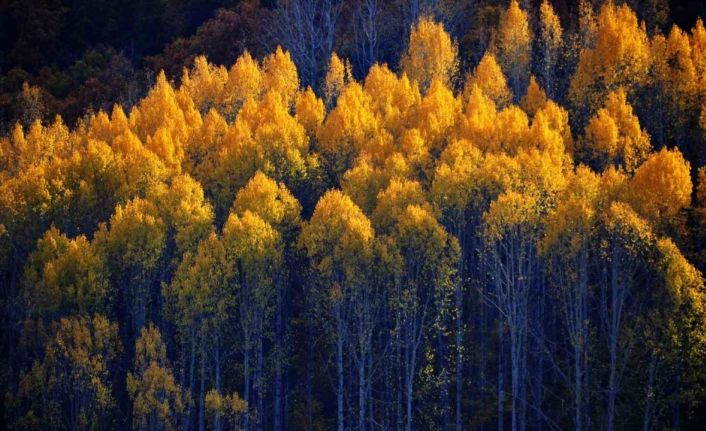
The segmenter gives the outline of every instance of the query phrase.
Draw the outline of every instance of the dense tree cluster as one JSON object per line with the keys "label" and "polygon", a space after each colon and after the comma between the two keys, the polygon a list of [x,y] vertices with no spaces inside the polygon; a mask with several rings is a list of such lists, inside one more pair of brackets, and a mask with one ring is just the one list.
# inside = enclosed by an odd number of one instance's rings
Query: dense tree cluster
{"label": "dense tree cluster", "polygon": [[[0,140],[0,285],[2,289],[2,419],[10,429],[247,429],[367,430],[378,429],[681,429],[706,397],[706,294],[703,277],[706,224],[706,31],[700,19],[690,31],[650,32],[628,5],[608,2],[597,8],[581,1],[580,26],[567,31],[548,0],[534,11],[514,0],[499,12],[495,34],[466,74],[460,43],[425,9],[409,12],[409,39],[396,72],[377,59],[373,24],[359,37],[371,57],[341,58],[333,52],[326,26],[337,14],[333,0],[315,16],[317,41],[296,25],[309,22],[302,2],[284,2],[279,13],[300,44],[277,48],[261,59],[245,51],[227,68],[198,55],[176,83],[160,72],[148,94],[128,110],[117,104],[108,112],[87,113],[71,128],[61,118],[16,125]],[[372,66],[362,80],[355,78],[359,60]],[[361,2],[361,11],[374,11],[378,2]],[[296,66],[306,52],[311,69]],[[328,64],[319,77],[315,64]]]}

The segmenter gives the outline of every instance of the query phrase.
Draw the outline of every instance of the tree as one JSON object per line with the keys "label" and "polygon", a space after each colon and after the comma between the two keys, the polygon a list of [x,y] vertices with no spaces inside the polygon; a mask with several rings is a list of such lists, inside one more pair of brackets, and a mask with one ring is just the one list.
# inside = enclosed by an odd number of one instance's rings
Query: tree
{"label": "tree", "polygon": [[[349,197],[336,190],[330,190],[321,197],[309,222],[303,225],[299,239],[299,245],[306,253],[310,261],[313,279],[307,290],[309,295],[313,296],[330,321],[335,353],[336,371],[337,429],[341,431],[345,429],[344,397],[345,393],[344,350],[347,346],[349,331],[353,330],[356,320],[364,316],[354,314],[354,306],[370,287],[365,283],[365,276],[372,258],[374,233],[371,223]],[[365,374],[363,374],[362,386],[358,386],[362,396],[359,400],[359,426],[365,427],[367,410],[365,404]],[[371,336],[370,329],[358,334],[363,338],[352,346],[354,350],[356,345],[366,350],[360,353],[367,355]]]}
{"label": "tree", "polygon": [[226,98],[227,93],[225,89],[228,79],[228,72],[224,66],[216,66],[209,63],[206,57],[202,55],[197,57],[191,70],[185,69],[181,81],[180,91],[184,91],[189,95],[198,111],[202,113],[208,112],[211,108],[215,108],[220,112],[225,113],[229,106],[231,101]]}
{"label": "tree", "polygon": [[660,151],[652,155],[641,165],[637,169],[629,185],[631,201],[637,212],[647,219],[651,220],[657,226],[663,226],[677,221],[679,212],[691,204],[692,186],[689,162],[685,160],[678,149],[670,150],[664,147]]}
{"label": "tree", "polygon": [[[196,417],[193,416],[192,404],[188,405],[182,420],[182,428],[188,427],[195,419],[200,430],[205,429],[206,411],[205,402],[209,377],[206,367],[206,360],[213,360],[213,386],[216,391],[221,391],[223,360],[221,354],[224,348],[222,340],[228,318],[228,311],[237,293],[237,285],[232,283],[235,267],[227,261],[225,246],[215,233],[211,233],[208,237],[200,242],[196,251],[185,252],[170,284],[164,284],[162,289],[166,304],[166,315],[176,328],[181,346],[181,360],[184,368],[180,378],[180,386],[187,388],[194,398],[194,402]],[[197,378],[200,386],[196,388]]]}
{"label": "tree", "polygon": [[111,293],[105,266],[101,257],[84,235],[71,240],[52,227],[37,242],[37,248],[28,259],[24,277],[26,300],[30,310],[29,315],[39,318],[50,319],[65,315],[100,313],[107,311]]}
{"label": "tree", "polygon": [[335,106],[336,100],[345,87],[352,79],[350,65],[342,61],[334,51],[330,58],[328,70],[325,77],[323,90],[327,106],[330,108]]}
{"label": "tree", "polygon": [[605,107],[598,110],[597,114],[591,119],[586,127],[585,147],[583,151],[584,157],[590,160],[594,160],[599,168],[603,168],[611,164],[625,169],[630,172],[634,171],[646,157],[651,147],[649,135],[641,128],[638,118],[633,112],[632,106],[627,103],[625,90],[621,88],[609,94],[605,102]]}
{"label": "tree", "polygon": [[604,329],[608,352],[608,380],[605,386],[606,402],[606,429],[613,430],[616,425],[618,396],[620,391],[625,362],[631,345],[635,340],[624,336],[627,327],[633,323],[629,317],[637,305],[639,297],[634,289],[641,284],[639,276],[644,264],[643,253],[653,245],[654,238],[649,225],[632,210],[629,205],[619,202],[613,202],[602,215],[603,234],[605,239],[600,250],[602,262],[605,266],[601,276],[601,291],[600,318]]}
{"label": "tree", "polygon": [[263,76],[257,61],[253,58],[249,52],[245,50],[231,67],[228,72],[228,78],[225,89],[229,99],[239,107],[247,100],[252,98],[258,100],[263,90]]}
{"label": "tree", "polygon": [[531,116],[534,116],[536,112],[547,104],[548,100],[544,89],[539,86],[534,76],[531,76],[527,91],[521,102],[521,108]]}
{"label": "tree", "polygon": [[138,335],[141,328],[153,317],[155,296],[153,293],[158,287],[160,272],[160,258],[164,252],[166,236],[165,223],[159,216],[157,207],[151,202],[140,198],[136,198],[124,205],[118,205],[108,224],[101,224],[94,238],[95,245],[107,265],[112,287],[116,290],[120,307],[127,313],[126,320],[127,340],[131,340]]}
{"label": "tree", "polygon": [[563,45],[563,30],[559,18],[550,2],[546,0],[543,0],[540,6],[540,29],[539,33],[542,59],[541,70],[541,75],[543,84],[547,90],[549,97],[554,98],[556,94],[556,76],[557,74],[556,69],[560,56]]}
{"label": "tree", "polygon": [[448,86],[451,85],[457,71],[458,65],[457,53],[459,48],[444,29],[443,24],[437,23],[426,17],[422,17],[411,29],[408,48],[401,60],[401,69],[412,81],[416,81],[424,94],[435,79]]}
{"label": "tree", "polygon": [[273,54],[271,54],[264,59],[262,65],[263,76],[262,80],[264,89],[267,92],[271,91],[279,95],[287,107],[291,104],[297,91],[299,90],[300,84],[296,66],[292,60],[289,52],[283,50],[279,45]]}
{"label": "tree", "polygon": [[[429,333],[429,324],[441,331],[446,326],[447,306],[453,284],[454,270],[458,257],[458,242],[448,234],[429,211],[418,205],[405,205],[401,202],[402,210],[390,235],[392,251],[389,264],[395,266],[391,269],[395,275],[393,287],[393,307],[395,315],[395,325],[396,341],[402,374],[402,378],[399,396],[404,400],[404,428],[409,431],[414,427],[414,391],[425,345],[441,335],[433,331]],[[443,382],[441,398],[448,400],[448,390]],[[442,364],[439,374],[443,376],[447,373]]]}
{"label": "tree", "polygon": [[364,81],[364,91],[371,99],[371,108],[386,129],[395,137],[401,136],[407,127],[407,122],[411,115],[415,106],[419,104],[421,100],[418,85],[410,80],[405,74],[400,78],[385,65],[374,64],[370,69]]}
{"label": "tree", "polygon": [[91,317],[71,317],[63,318],[53,324],[49,338],[46,343],[43,358],[34,362],[30,370],[21,375],[20,382],[14,402],[16,407],[20,412],[16,426],[26,429],[67,429],[84,430],[94,426],[108,426],[111,410],[115,407],[111,382],[111,371],[115,370],[113,362],[121,351],[117,325],[108,321],[102,314]]}
{"label": "tree", "polygon": [[529,73],[529,66],[531,50],[531,34],[527,14],[521,9],[517,0],[511,0],[509,7],[502,15],[497,35],[498,58],[506,74],[510,79],[511,86],[515,97],[515,102],[518,102],[524,90]]}
{"label": "tree", "polygon": [[332,173],[337,180],[351,165],[356,156],[375,135],[379,131],[378,120],[371,108],[371,97],[364,92],[362,87],[354,81],[346,87],[339,97],[336,106],[328,115],[318,137],[318,149],[325,161],[326,171]]}
{"label": "tree", "polygon": [[[283,264],[283,252],[280,234],[268,222],[246,209],[241,216],[230,215],[223,229],[223,243],[227,260],[234,268],[234,280],[238,287],[236,300],[239,308],[238,316],[242,334],[243,369],[244,383],[244,401],[256,409],[256,429],[261,429],[264,412],[265,381],[264,370],[265,351],[264,346],[266,335],[271,332],[272,315],[278,294],[278,285],[283,277],[279,273]],[[246,415],[244,427],[249,428],[249,421]],[[251,357],[254,363],[251,370]]]}
{"label": "tree", "polygon": [[507,85],[507,81],[505,75],[497,62],[495,56],[491,53],[487,52],[466,81],[464,89],[464,101],[470,100],[475,87],[492,100],[498,108],[502,108],[506,106],[513,97],[510,89]]}
{"label": "tree", "polygon": [[[539,218],[541,209],[535,196],[510,190],[505,192],[492,202],[488,210],[484,215],[486,243],[490,252],[493,289],[488,300],[497,308],[500,314],[499,331],[499,349],[504,349],[503,333],[507,327],[510,337],[509,341],[511,372],[511,425],[513,430],[520,430],[525,428],[527,401],[526,383],[527,363],[527,349],[529,326],[529,303],[531,290],[539,271],[537,259],[536,242],[540,234]],[[498,421],[502,415],[502,394],[498,400]],[[499,373],[503,372],[503,365],[499,364]],[[501,382],[497,389],[502,393]]]}
{"label": "tree", "polygon": [[649,41],[644,26],[639,24],[635,14],[626,4],[618,5],[608,1],[601,8],[597,18],[595,34],[595,42],[581,49],[577,68],[571,80],[570,89],[570,98],[577,107],[586,107],[584,111],[590,113],[599,106],[606,94],[623,86],[627,94],[633,94],[634,90],[645,84],[651,60],[649,49]]}
{"label": "tree", "polygon": [[443,222],[448,232],[455,236],[459,241],[460,251],[457,268],[457,279],[455,284],[453,317],[455,321],[456,372],[455,377],[456,381],[455,420],[456,430],[462,429],[463,422],[464,365],[471,353],[465,346],[465,336],[467,332],[464,298],[468,302],[468,285],[472,275],[477,270],[475,256],[478,246],[475,233],[479,226],[482,208],[480,185],[477,179],[479,166],[483,160],[482,152],[466,140],[456,140],[449,144],[444,150],[436,167],[430,191],[431,199],[440,210]]}
{"label": "tree", "polygon": [[341,0],[286,0],[278,4],[272,25],[276,27],[276,39],[292,52],[292,56],[300,71],[304,85],[318,86],[325,74],[326,64],[334,49],[334,38],[343,5]]}
{"label": "tree", "polygon": [[[286,359],[291,348],[286,342],[289,336],[290,316],[291,312],[288,306],[291,295],[290,269],[295,270],[300,263],[293,249],[301,222],[301,205],[283,184],[275,181],[258,172],[236,196],[233,206],[234,213],[241,217],[248,213],[259,218],[276,230],[278,239],[273,250],[267,251],[271,257],[279,260],[276,267],[270,268],[273,273],[264,277],[270,277],[275,297],[270,299],[265,295],[258,296],[258,303],[262,303],[261,299],[269,300],[273,299],[272,310],[274,314],[274,322],[264,322],[266,331],[274,326],[273,342],[274,370],[273,382],[274,402],[272,415],[274,428],[278,429],[282,426],[286,392],[285,381],[287,363]],[[258,408],[262,410],[262,397],[258,397],[259,404]],[[258,350],[262,341],[262,333],[258,341]],[[274,235],[268,229],[264,229],[270,235]],[[263,305],[270,306],[266,300]],[[262,373],[261,368],[256,375]],[[257,276],[252,273],[249,277]],[[262,284],[266,289],[267,285]]]}
{"label": "tree", "polygon": [[153,430],[165,429],[170,430],[175,427],[176,415],[182,411],[184,404],[182,389],[175,381],[167,357],[166,346],[157,327],[151,323],[140,330],[140,337],[136,340],[133,372],[129,372],[127,376],[127,388],[132,404],[133,426],[138,429]]}
{"label": "tree", "polygon": [[581,430],[587,427],[588,408],[590,397],[588,384],[589,380],[589,359],[590,335],[589,322],[590,278],[591,264],[594,259],[594,232],[597,226],[600,208],[600,199],[601,177],[585,166],[580,166],[568,177],[566,188],[560,193],[556,207],[549,212],[546,229],[540,251],[548,260],[549,271],[558,293],[565,329],[570,339],[573,366],[571,383],[574,397],[574,429]]}

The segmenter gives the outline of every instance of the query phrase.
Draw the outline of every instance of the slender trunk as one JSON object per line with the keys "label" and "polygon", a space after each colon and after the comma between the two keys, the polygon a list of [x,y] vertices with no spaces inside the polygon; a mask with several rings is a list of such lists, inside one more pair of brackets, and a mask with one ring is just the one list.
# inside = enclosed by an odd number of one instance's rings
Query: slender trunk
{"label": "slender trunk", "polygon": [[652,415],[652,403],[654,396],[654,379],[657,359],[657,355],[655,354],[654,350],[651,350],[650,355],[650,361],[648,375],[646,394],[645,399],[645,409],[643,417],[643,431],[649,431],[651,423],[650,423]]}
{"label": "slender trunk", "polygon": [[345,420],[344,419],[344,375],[343,352],[343,323],[340,309],[340,305],[336,305],[336,312],[338,331],[336,339],[336,353],[337,375],[337,427],[338,431],[344,431]]}
{"label": "slender trunk", "polygon": [[247,404],[248,408],[248,412],[245,413],[243,420],[243,427],[246,431],[250,429],[250,412],[252,404],[251,387],[250,364],[250,350],[246,341],[246,347],[244,348],[243,367],[244,389],[244,400]]}
{"label": "slender trunk", "polygon": [[455,294],[456,318],[456,332],[455,336],[456,350],[456,369],[455,417],[455,431],[462,431],[462,426],[463,418],[462,411],[463,375],[463,363],[464,359],[463,354],[463,301],[462,280],[458,280],[457,286]]}
{"label": "slender trunk", "polygon": [[313,398],[312,394],[313,390],[313,336],[313,325],[311,316],[307,316],[307,335],[306,358],[307,358],[306,365],[306,400],[307,422],[307,431],[313,431],[314,427],[313,422]]}
{"label": "slender trunk", "polygon": [[[218,393],[221,394],[221,373],[220,352],[220,348],[218,338],[216,338],[215,343],[214,355],[215,369],[215,387]],[[214,429],[217,431],[221,431],[222,427],[220,414],[216,411],[214,421]]]}
{"label": "slender trunk", "polygon": [[273,431],[282,431],[281,419],[282,393],[282,378],[283,334],[283,318],[282,314],[284,310],[282,306],[283,300],[280,292],[278,295],[278,302],[276,316],[275,347],[274,366],[274,391],[273,414]]}
{"label": "slender trunk", "polygon": [[504,392],[505,378],[504,355],[503,356],[504,348],[504,331],[501,317],[499,315],[498,320],[498,373],[497,396],[497,415],[498,431],[504,431]]}
{"label": "slender trunk", "polygon": [[366,425],[366,394],[367,390],[366,377],[366,364],[367,356],[364,349],[361,352],[358,365],[358,371],[359,401],[358,399],[359,407],[359,424],[358,429],[361,431],[365,431]]}
{"label": "slender trunk", "polygon": [[609,368],[608,400],[607,413],[607,431],[613,431],[615,418],[615,404],[617,396],[617,356],[619,323],[618,314],[619,300],[618,296],[620,287],[618,277],[618,261],[616,245],[613,245],[613,249],[611,265],[611,290],[609,326],[609,353],[610,357]]}
{"label": "slender trunk", "polygon": [[202,345],[200,355],[200,384],[199,407],[199,431],[205,431],[205,411],[204,407],[205,391],[205,349]]}
{"label": "slender trunk", "polygon": [[255,388],[255,396],[257,409],[255,418],[256,422],[256,428],[258,431],[262,431],[263,427],[263,419],[265,415],[264,406],[263,385],[264,387],[263,367],[264,359],[263,342],[262,331],[259,333],[256,351]]}

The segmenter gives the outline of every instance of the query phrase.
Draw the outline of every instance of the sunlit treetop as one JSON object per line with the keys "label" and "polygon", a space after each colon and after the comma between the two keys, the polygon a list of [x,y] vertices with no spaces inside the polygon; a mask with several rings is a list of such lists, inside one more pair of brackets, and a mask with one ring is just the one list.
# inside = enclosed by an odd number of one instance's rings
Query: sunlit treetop
{"label": "sunlit treetop", "polygon": [[35,317],[55,318],[62,315],[100,312],[109,302],[109,286],[106,271],[101,257],[84,235],[71,240],[52,227],[38,240],[36,249],[29,258],[24,277],[26,301]]}
{"label": "sunlit treetop", "polygon": [[507,235],[517,235],[521,232],[527,232],[534,228],[538,221],[539,215],[539,210],[536,198],[530,194],[520,193],[510,190],[497,197],[491,204],[488,210],[484,215],[484,220],[486,224],[486,239],[491,242],[500,240]]}
{"label": "sunlit treetop", "polygon": [[337,98],[347,83],[352,80],[350,64],[341,60],[337,54],[333,52],[330,58],[328,70],[324,82],[324,95],[327,105],[330,107],[334,105]]}
{"label": "sunlit treetop", "polygon": [[543,253],[568,253],[575,254],[590,242],[600,209],[599,204],[599,198],[601,191],[601,177],[586,166],[580,165],[576,170],[568,175],[566,186],[559,194],[557,205],[549,213],[545,235],[541,244]]}
{"label": "sunlit treetop", "polygon": [[443,24],[435,22],[427,17],[422,17],[417,24],[412,26],[407,52],[403,56],[401,62],[401,69],[412,81],[416,81],[424,93],[428,89],[432,81],[436,79],[447,85],[451,84],[458,67],[458,47],[451,39],[450,35],[444,30]]}
{"label": "sunlit treetop", "polygon": [[691,205],[692,185],[689,162],[685,160],[681,153],[678,149],[671,150],[664,148],[658,152],[652,155],[641,165],[637,169],[629,184],[631,200],[636,210],[644,217],[659,224],[668,222],[676,217],[680,210]]}
{"label": "sunlit treetop", "polygon": [[325,105],[323,101],[317,97],[311,87],[307,87],[307,89],[297,93],[295,104],[296,120],[303,126],[310,137],[314,137],[317,135],[319,128],[323,122],[325,115]]}
{"label": "sunlit treetop", "polygon": [[500,25],[497,35],[497,47],[498,59],[504,70],[506,75],[510,78],[512,88],[516,99],[520,97],[523,91],[527,77],[528,67],[530,61],[532,37],[527,13],[521,9],[517,0],[511,0],[509,7],[501,16]]}
{"label": "sunlit treetop", "polygon": [[646,220],[638,215],[629,204],[621,202],[612,202],[601,215],[602,222],[607,232],[613,240],[619,242],[627,253],[632,256],[640,256],[653,247],[655,242],[655,237],[650,225]]}
{"label": "sunlit treetop", "polygon": [[364,92],[362,86],[356,82],[352,82],[346,87],[338,98],[336,106],[328,115],[320,131],[318,138],[319,150],[330,165],[332,171],[340,176],[346,170],[346,166],[350,166],[357,155],[375,135],[379,129],[379,121],[372,109],[372,101],[370,96]]}
{"label": "sunlit treetop", "polygon": [[416,205],[430,209],[425,193],[420,183],[416,181],[403,180],[393,179],[387,188],[379,193],[377,197],[377,205],[372,216],[376,229],[380,232],[389,232],[392,227],[397,223],[408,205]]}
{"label": "sunlit treetop", "polygon": [[301,206],[297,200],[282,183],[278,183],[258,171],[248,182],[245,186],[237,192],[233,207],[235,213],[242,216],[247,210],[257,215],[267,222],[278,228],[284,229],[288,233],[299,227]]}
{"label": "sunlit treetop", "polygon": [[660,263],[660,269],[664,278],[667,289],[670,294],[672,299],[677,306],[688,303],[692,306],[697,308],[700,312],[704,313],[704,303],[702,291],[704,286],[704,282],[702,274],[686,259],[673,241],[668,238],[662,238],[657,241],[657,248],[661,256]]}
{"label": "sunlit treetop", "polygon": [[466,218],[465,210],[474,203],[478,189],[478,175],[477,171],[483,159],[482,152],[466,140],[454,140],[444,149],[434,173],[433,181],[430,192],[431,198],[446,216],[452,217],[454,222],[461,222]]}
{"label": "sunlit treetop", "polygon": [[214,217],[212,205],[206,200],[201,185],[189,175],[180,175],[172,178],[169,187],[165,184],[157,184],[148,191],[148,199],[156,204],[161,218],[174,233],[177,249],[182,253],[189,250],[195,250],[197,245],[202,239],[206,238],[211,231]]}
{"label": "sunlit treetop", "polygon": [[461,105],[460,100],[455,97],[453,93],[442,81],[435,79],[422,99],[421,103],[417,106],[413,123],[420,132],[422,136],[425,140],[431,151],[440,151],[443,144],[454,125],[461,112]]}
{"label": "sunlit treetop", "polygon": [[540,35],[542,42],[546,45],[548,49],[555,49],[562,45],[563,29],[562,29],[560,20],[549,0],[543,0],[540,6]]}
{"label": "sunlit treetop", "polygon": [[225,224],[223,230],[223,244],[225,248],[227,259],[231,262],[237,262],[236,272],[238,277],[247,283],[265,285],[273,282],[274,271],[281,265],[282,254],[281,235],[272,225],[253,212],[246,210],[241,215],[231,214]]}
{"label": "sunlit treetop", "polygon": [[[458,256],[459,250],[458,241],[449,235],[428,207],[412,204],[408,204],[401,212],[394,230],[393,237],[396,245],[406,260],[408,270],[416,278],[423,268],[432,274],[442,271],[447,256],[451,262]],[[440,288],[444,286],[436,286]]]}
{"label": "sunlit treetop", "polygon": [[337,283],[350,282],[355,280],[361,275],[361,269],[367,265],[372,255],[374,232],[370,221],[348,196],[337,190],[330,190],[324,194],[318,202],[310,221],[304,224],[299,239],[299,245],[303,248],[310,259],[313,269],[323,276]]}
{"label": "sunlit treetop", "polygon": [[185,91],[191,98],[197,108],[202,112],[206,112],[212,107],[220,107],[226,110],[226,104],[230,104],[233,102],[227,98],[225,88],[228,81],[228,72],[224,66],[216,66],[208,62],[205,56],[199,56],[194,60],[194,64],[191,70],[185,69],[182,77],[180,90]]}
{"label": "sunlit treetop", "polygon": [[577,105],[587,104],[590,110],[597,108],[605,94],[622,86],[629,93],[646,82],[651,61],[649,40],[643,23],[639,23],[637,17],[627,4],[617,5],[610,0],[602,6],[597,17],[597,27],[595,33],[596,42],[581,50],[577,69],[571,81],[570,96]]}
{"label": "sunlit treetop", "polygon": [[406,75],[399,77],[385,65],[374,64],[370,69],[364,81],[364,91],[371,97],[371,106],[376,115],[380,118],[385,128],[396,137],[402,134],[408,126],[408,119],[414,107],[420,103],[421,97],[418,87],[415,83],[410,81]]}
{"label": "sunlit treetop", "polygon": [[533,116],[541,108],[545,106],[548,100],[546,93],[538,84],[535,77],[531,75],[527,91],[521,102],[521,107],[528,115]]}
{"label": "sunlit treetop", "polygon": [[275,51],[264,59],[262,64],[263,76],[263,83],[265,91],[273,91],[280,95],[288,106],[293,101],[300,84],[296,66],[292,60],[289,52],[283,50],[279,45]]}
{"label": "sunlit treetop", "polygon": [[464,100],[469,101],[472,96],[474,86],[476,86],[499,107],[503,107],[509,103],[513,97],[512,92],[508,86],[506,77],[496,60],[496,56],[487,51],[472,73],[467,79],[464,88]]}
{"label": "sunlit treetop", "polygon": [[241,105],[246,100],[250,98],[257,99],[261,94],[263,87],[263,76],[257,61],[253,59],[249,52],[245,50],[231,67],[228,72],[228,80],[225,89],[228,100]]}
{"label": "sunlit treetop", "polygon": [[644,160],[651,148],[649,135],[641,128],[638,117],[633,113],[633,109],[626,99],[626,92],[622,88],[610,93],[605,101],[604,108],[599,109],[597,113],[589,122],[586,128],[586,152],[603,167],[611,164],[622,167],[631,172]]}

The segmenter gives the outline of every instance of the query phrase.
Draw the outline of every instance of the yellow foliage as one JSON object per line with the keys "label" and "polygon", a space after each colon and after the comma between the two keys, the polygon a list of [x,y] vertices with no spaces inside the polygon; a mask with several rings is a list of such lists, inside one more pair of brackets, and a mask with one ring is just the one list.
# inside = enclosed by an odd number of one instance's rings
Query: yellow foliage
{"label": "yellow foliage", "polygon": [[428,207],[414,204],[410,204],[403,208],[395,228],[394,237],[396,244],[400,249],[407,262],[407,266],[422,265],[428,268],[433,272],[439,271],[449,248],[448,255],[452,261],[458,257],[458,243],[454,238],[450,237],[444,228],[437,220]]}
{"label": "yellow foliage", "polygon": [[372,256],[372,245],[374,237],[374,232],[370,221],[348,196],[337,190],[330,190],[323,195],[316,205],[314,212],[309,222],[305,223],[300,233],[299,242],[300,247],[304,249],[311,262],[313,269],[323,277],[336,283],[343,284],[354,281],[359,279],[362,270],[367,267]]}
{"label": "yellow foliage", "polygon": [[668,238],[662,238],[657,241],[657,248],[661,255],[660,268],[666,283],[666,287],[677,307],[687,303],[697,308],[699,312],[703,313],[704,301],[703,293],[704,283],[702,274],[686,259],[673,241]]}
{"label": "yellow foliage", "polygon": [[418,106],[415,114],[414,125],[418,129],[432,152],[440,152],[461,111],[461,105],[459,100],[455,98],[451,90],[439,80],[433,80],[427,92]]}
{"label": "yellow foliage", "polygon": [[521,105],[522,109],[530,116],[534,116],[536,112],[547,104],[547,97],[545,91],[538,85],[534,76],[531,76],[529,85],[526,93],[522,100]]}
{"label": "yellow foliage", "polygon": [[422,17],[417,24],[412,26],[410,36],[408,49],[401,59],[401,67],[403,71],[412,81],[416,81],[424,93],[433,81],[437,80],[446,85],[450,85],[458,67],[458,48],[444,29],[443,25],[427,17]]}
{"label": "yellow foliage", "polygon": [[435,170],[430,192],[434,202],[443,212],[453,217],[464,219],[465,215],[464,211],[472,204],[473,197],[478,191],[477,170],[482,162],[483,158],[481,151],[475,147],[467,140],[455,140],[446,147]]}
{"label": "yellow foliage", "polygon": [[148,199],[157,205],[160,217],[174,233],[177,250],[181,253],[195,250],[198,243],[211,232],[214,215],[212,206],[205,198],[201,184],[188,175],[184,174],[173,177],[168,187],[164,184],[157,184],[148,191]]}
{"label": "yellow foliage", "polygon": [[244,187],[237,192],[233,207],[234,212],[242,217],[247,210],[257,215],[270,224],[285,231],[290,232],[298,228],[301,221],[300,218],[301,206],[297,200],[289,191],[284,184],[275,182],[264,174],[258,171],[248,182]]}
{"label": "yellow foliage", "polygon": [[650,150],[650,137],[640,126],[637,116],[633,114],[632,107],[626,102],[626,92],[621,88],[609,94],[605,102],[605,107],[598,110],[597,114],[590,120],[586,128],[586,147],[584,151],[588,152],[593,159],[598,161],[601,166],[613,165],[622,167],[631,172],[644,160]]}
{"label": "yellow foliage", "polygon": [[559,193],[557,205],[549,214],[547,218],[547,225],[542,243],[542,249],[544,253],[577,253],[579,249],[590,241],[599,211],[599,197],[601,193],[601,177],[584,165],[579,165],[576,170],[568,175],[566,188]]}
{"label": "yellow foliage", "polygon": [[232,101],[227,98],[226,85],[228,81],[228,72],[225,67],[212,65],[207,60],[204,55],[196,57],[191,71],[184,69],[180,90],[184,90],[191,98],[197,109],[203,113],[207,112],[212,108],[217,108],[222,113],[232,105]]}
{"label": "yellow foliage", "polygon": [[333,173],[341,175],[350,167],[353,161],[358,154],[376,134],[379,130],[378,119],[372,110],[372,101],[370,96],[366,94],[358,83],[353,82],[346,87],[339,97],[336,106],[327,117],[318,137],[321,154],[328,162]]}
{"label": "yellow foliage", "polygon": [[299,81],[297,69],[288,51],[283,51],[279,45],[275,51],[264,59],[262,67],[263,73],[263,85],[265,91],[273,91],[281,96],[286,105],[289,106],[293,101],[296,94],[299,89]]}
{"label": "yellow foliage", "polygon": [[613,238],[621,243],[626,252],[632,256],[639,256],[654,245],[655,239],[650,226],[648,222],[637,214],[630,205],[622,202],[613,202],[601,215],[602,221],[608,232]]}
{"label": "yellow foliage", "polygon": [[263,89],[263,75],[257,62],[246,49],[238,58],[228,72],[228,79],[224,90],[226,94],[227,99],[240,106],[248,99],[258,99]]}
{"label": "yellow foliage", "polygon": [[83,313],[88,314],[99,311],[107,304],[109,285],[103,261],[84,235],[71,240],[52,227],[37,242],[37,248],[29,257],[24,276],[25,292],[26,299],[38,316],[50,318],[63,314]]}
{"label": "yellow foliage", "polygon": [[184,405],[181,387],[176,383],[168,362],[166,354],[166,346],[157,327],[150,323],[147,327],[141,329],[140,337],[135,341],[135,354],[134,373],[130,372],[127,376],[127,388],[132,404],[133,424],[137,427],[144,427],[149,424],[158,423],[168,430],[174,429],[176,420],[176,414],[182,411]]}
{"label": "yellow foliage", "polygon": [[324,97],[328,106],[332,106],[348,82],[352,80],[350,68],[350,64],[343,62],[334,51],[329,62],[329,67],[324,82]]}
{"label": "yellow foliage", "polygon": [[408,120],[413,110],[421,102],[421,97],[418,86],[410,81],[406,75],[399,78],[385,65],[374,64],[370,69],[364,83],[364,91],[370,97],[372,110],[380,120],[382,124],[394,137],[398,137],[405,132]]}
{"label": "yellow foliage", "polygon": [[513,97],[512,92],[508,86],[505,75],[498,64],[494,55],[487,51],[472,73],[467,79],[464,86],[464,100],[469,100],[473,98],[474,87],[476,87],[494,102],[497,107],[503,107],[509,103]]}
{"label": "yellow foliage", "polygon": [[519,193],[512,190],[508,190],[502,194],[490,204],[488,211],[483,215],[486,226],[486,239],[489,241],[498,241],[509,234],[516,235],[515,232],[530,229],[538,222],[539,212],[536,198],[530,194]]}
{"label": "yellow foliage", "polygon": [[639,24],[637,17],[627,4],[617,5],[610,0],[602,6],[597,18],[597,28],[595,32],[595,44],[582,49],[579,55],[579,63],[570,85],[570,96],[577,106],[587,106],[591,111],[598,106],[606,93],[623,86],[628,93],[646,83],[651,60],[649,41],[643,24]]}
{"label": "yellow foliage", "polygon": [[377,197],[377,205],[374,210],[372,216],[376,228],[379,232],[386,233],[390,231],[394,225],[400,222],[400,218],[408,205],[416,205],[431,210],[426,198],[425,193],[420,183],[416,181],[392,179],[387,188],[379,193]]}
{"label": "yellow foliage", "polygon": [[674,219],[680,210],[689,206],[691,201],[692,186],[689,162],[685,160],[681,153],[678,149],[670,150],[664,148],[649,157],[636,171],[629,184],[629,194],[634,208],[644,217],[657,223],[664,223]]}
{"label": "yellow foliage", "polygon": [[510,78],[515,96],[519,98],[522,86],[527,78],[528,73],[528,69],[531,53],[531,31],[529,25],[527,13],[521,9],[517,0],[511,0],[509,7],[502,15],[500,20],[500,24],[497,35],[497,41],[498,59],[503,67],[506,75]]}
{"label": "yellow foliage", "polygon": [[295,105],[296,113],[296,120],[303,126],[310,137],[315,137],[318,133],[319,128],[323,122],[325,115],[325,107],[323,101],[317,97],[311,87],[307,87],[305,91],[297,93]]}
{"label": "yellow foliage", "polygon": [[273,226],[258,215],[245,209],[240,216],[231,213],[223,228],[223,243],[226,253],[226,259],[236,265],[238,278],[244,284],[243,289],[256,286],[267,290],[248,293],[264,297],[271,295],[270,287],[274,281],[276,272],[282,266],[282,236]]}
{"label": "yellow foliage", "polygon": [[563,32],[559,18],[550,2],[547,0],[543,0],[540,6],[540,35],[543,43],[546,49],[556,51],[562,44]]}

